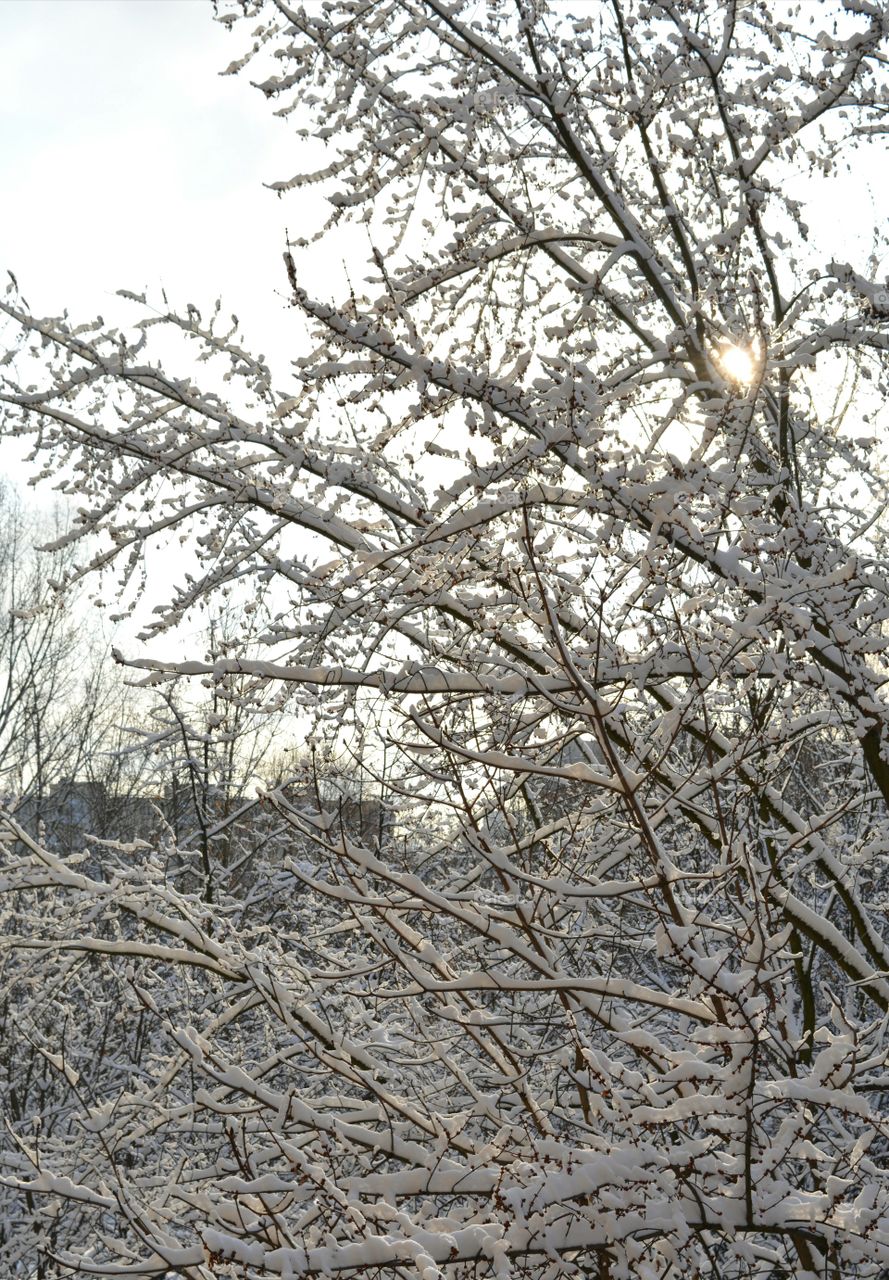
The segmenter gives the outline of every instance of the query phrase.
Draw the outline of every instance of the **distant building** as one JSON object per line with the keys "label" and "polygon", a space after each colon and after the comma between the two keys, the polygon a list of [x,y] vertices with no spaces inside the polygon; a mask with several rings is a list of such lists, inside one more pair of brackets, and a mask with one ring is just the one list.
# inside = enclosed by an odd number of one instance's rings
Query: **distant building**
{"label": "distant building", "polygon": [[[252,860],[272,861],[291,846],[305,842],[301,833],[288,827],[273,806],[234,796],[221,786],[195,790],[188,780],[175,780],[165,787],[163,794],[116,794],[99,782],[71,779],[59,783],[47,796],[27,795],[14,810],[17,822],[56,852],[79,853],[96,840],[125,843],[141,840],[154,847],[163,842],[183,852],[183,873],[193,867],[189,852],[209,853],[217,866],[243,865],[240,879],[249,880]],[[360,800],[336,794],[323,800],[324,811],[335,818],[330,833],[335,841],[340,833],[350,840],[377,848],[385,841],[391,816],[380,800]],[[318,814],[318,803],[314,792],[285,789],[282,796],[293,810]]]}
{"label": "distant building", "polygon": [[164,825],[163,797],[140,794],[117,794],[108,791],[102,781],[62,780],[48,795],[30,793],[15,807],[15,817],[25,828],[54,848],[68,851],[82,846],[85,834],[104,840],[128,842],[138,839],[152,840]]}

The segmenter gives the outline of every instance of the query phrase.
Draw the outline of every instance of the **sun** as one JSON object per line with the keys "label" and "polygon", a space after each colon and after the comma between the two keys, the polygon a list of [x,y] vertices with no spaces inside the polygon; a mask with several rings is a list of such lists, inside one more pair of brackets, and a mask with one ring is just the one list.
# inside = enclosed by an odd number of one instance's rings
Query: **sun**
{"label": "sun", "polygon": [[719,351],[717,360],[723,374],[731,381],[742,386],[750,385],[754,380],[759,362],[758,355],[751,346],[732,344],[726,344]]}

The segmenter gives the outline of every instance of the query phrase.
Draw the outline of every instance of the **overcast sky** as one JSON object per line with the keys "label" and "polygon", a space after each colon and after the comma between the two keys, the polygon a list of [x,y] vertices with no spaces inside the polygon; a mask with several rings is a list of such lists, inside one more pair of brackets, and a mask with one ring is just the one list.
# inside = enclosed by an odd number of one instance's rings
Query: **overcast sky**
{"label": "overcast sky", "polygon": [[[214,21],[209,0],[1,0],[0,17],[0,278],[11,268],[30,307],[38,313],[129,318],[134,310],[113,296],[120,287],[156,294],[163,286],[172,303],[204,306],[222,293],[226,309],[240,315],[252,350],[270,352],[288,326],[281,324],[285,283],[281,260],[286,225],[296,229],[302,197],[280,200],[262,185],[299,169],[292,128],[274,119],[271,108],[246,77],[221,77],[218,73],[244,51],[245,30],[230,34]],[[25,483],[24,447],[5,439],[0,446],[0,473]]]}
{"label": "overcast sky", "polygon": [[[274,119],[271,107],[245,76],[222,77],[218,73],[244,51],[247,30],[237,26],[233,34],[213,21],[211,0],[0,0],[0,270],[13,269],[32,309],[50,314],[66,308],[77,318],[111,317],[116,289],[166,291],[172,304],[205,307],[218,295],[243,320],[249,348],[272,355],[281,337],[284,282],[281,259],[286,226],[296,234],[316,215],[314,188],[279,199],[262,184],[309,166],[289,124]],[[873,157],[863,157],[855,172],[830,179],[797,173],[785,183],[806,200],[815,243],[823,237],[836,253],[838,227],[843,227],[842,252],[855,253],[848,239],[852,224],[872,226],[886,215],[875,203],[874,185],[885,196],[885,182],[874,172]],[[328,298],[340,294],[341,266],[334,248],[310,256],[319,273],[308,288]],[[855,256],[864,270],[870,245],[861,244]]]}
{"label": "overcast sky", "polygon": [[[290,125],[279,121],[247,76],[223,77],[217,74],[244,51],[246,29],[227,30],[213,21],[210,0],[1,0],[0,19],[0,269],[12,268],[33,308],[51,313],[67,306],[73,314],[108,313],[115,289],[165,288],[172,301],[203,305],[222,291],[226,305],[245,320],[255,351],[277,333],[275,291],[283,288],[281,260],[285,226],[298,230],[314,191],[277,199],[262,183],[290,175],[304,165]],[[851,221],[869,223],[886,215],[874,205],[873,182],[886,191],[871,162],[852,174],[830,180],[797,174],[790,185],[811,199],[809,217],[816,235]],[[329,294],[340,263],[320,261],[319,290]]]}
{"label": "overcast sky", "polygon": [[244,34],[231,35],[213,20],[209,0],[4,0],[0,7],[0,168],[4,196],[0,212],[0,241],[5,265],[13,268],[34,308],[102,307],[115,289],[164,286],[177,295],[214,296],[222,283],[235,309],[247,316],[281,282],[280,258],[285,220],[295,212],[261,185],[294,167],[292,134],[272,118],[270,108],[246,79],[217,74],[242,50]]}
{"label": "overcast sky", "polygon": [[[33,310],[55,314],[67,307],[73,318],[132,316],[114,296],[116,289],[166,291],[172,304],[206,306],[218,295],[242,320],[250,349],[273,355],[289,354],[295,320],[284,323],[282,258],[286,226],[296,234],[316,215],[314,193],[293,193],[281,200],[262,185],[307,167],[290,125],[280,122],[247,76],[221,77],[218,73],[244,51],[246,30],[230,33],[213,21],[211,0],[1,0],[0,17],[0,273],[11,268]],[[814,235],[864,269],[870,244],[852,235],[852,226],[871,227],[884,217],[885,183],[867,156],[850,173],[826,181],[817,175],[795,175],[788,184],[809,202]],[[312,291],[329,298],[341,294],[341,264],[330,250],[311,255],[318,277],[305,281]],[[28,476],[15,443],[1,442],[0,471],[22,481]]]}

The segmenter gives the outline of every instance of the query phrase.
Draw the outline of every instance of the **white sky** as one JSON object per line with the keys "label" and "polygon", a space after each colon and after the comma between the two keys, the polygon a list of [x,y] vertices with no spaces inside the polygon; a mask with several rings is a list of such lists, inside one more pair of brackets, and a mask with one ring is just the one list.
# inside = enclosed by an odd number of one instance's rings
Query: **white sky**
{"label": "white sky", "polygon": [[228,307],[254,322],[266,315],[273,290],[282,286],[281,257],[285,220],[297,211],[261,186],[295,167],[291,132],[272,118],[269,107],[246,79],[217,75],[243,48],[244,32],[232,36],[213,20],[210,0],[4,0],[0,7],[0,171],[4,196],[0,210],[2,265],[13,268],[33,309],[107,310],[114,290],[165,287],[171,296],[200,304],[224,289]]}
{"label": "white sky", "polygon": [[[218,73],[244,51],[246,30],[227,31],[213,20],[211,0],[0,0],[0,282],[5,268],[13,269],[32,309],[53,315],[65,308],[79,319],[133,315],[113,294],[121,287],[156,295],[163,286],[172,304],[206,307],[221,293],[225,312],[239,314],[250,350],[286,358],[298,327],[282,296],[285,288],[281,259],[287,225],[297,234],[319,214],[315,194],[292,193],[280,200],[262,185],[308,166],[289,124],[279,121],[247,76],[221,77]],[[871,228],[881,220],[885,182],[874,172],[873,157],[865,157],[854,172],[830,181],[799,175],[792,180],[798,194],[810,197],[814,236],[865,268],[869,246],[851,234],[853,224]],[[318,277],[305,281],[312,291],[328,298],[341,295],[344,279],[335,248],[311,255]],[[7,440],[0,442],[0,473],[27,480],[22,448]]]}
{"label": "white sky", "polygon": [[[225,312],[240,316],[250,350],[286,356],[295,313],[285,311],[282,253],[287,224],[296,232],[301,218],[318,215],[298,193],[280,199],[262,184],[290,175],[301,166],[291,127],[273,117],[271,107],[245,76],[220,77],[219,72],[244,51],[246,30],[231,34],[214,21],[210,0],[1,0],[0,17],[0,278],[11,268],[33,312],[58,315],[66,307],[73,318],[133,318],[134,308],[113,296],[120,287],[157,296],[163,286],[172,305],[192,302],[203,310],[221,294]],[[25,443],[0,441],[0,473],[24,486],[32,470],[24,463]],[[319,292],[339,292],[340,264],[317,258]],[[41,499],[51,499],[51,490],[41,487]]]}
{"label": "white sky", "polygon": [[[221,77],[218,73],[245,50],[246,28],[230,33],[213,20],[210,0],[0,0],[0,275],[12,268],[33,310],[53,314],[65,308],[83,320],[99,313],[110,319],[118,288],[156,293],[163,285],[172,303],[206,306],[217,296],[242,319],[249,348],[272,354],[281,340],[284,282],[281,257],[287,225],[298,235],[306,218],[315,223],[318,206],[313,190],[278,198],[262,184],[309,166],[291,125],[273,118],[272,109],[245,76]],[[852,255],[862,270],[870,245],[849,245],[850,223],[872,227],[884,217],[885,181],[875,172],[872,155],[852,173],[831,180],[794,174],[790,186],[809,199],[814,238]],[[307,286],[323,296],[339,295],[343,279],[335,248],[312,257],[319,276]],[[4,441],[1,471],[15,447]]]}

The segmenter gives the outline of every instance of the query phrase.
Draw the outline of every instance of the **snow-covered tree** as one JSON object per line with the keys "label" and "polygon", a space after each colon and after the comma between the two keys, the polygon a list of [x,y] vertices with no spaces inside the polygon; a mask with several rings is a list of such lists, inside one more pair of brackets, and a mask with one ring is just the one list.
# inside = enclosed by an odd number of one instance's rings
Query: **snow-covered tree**
{"label": "snow-covered tree", "polygon": [[[0,480],[0,797],[31,830],[42,826],[52,839],[59,835],[58,820],[71,782],[77,778],[98,789],[121,795],[132,788],[139,770],[133,758],[118,751],[122,726],[135,715],[134,701],[111,663],[99,629],[83,625],[77,594],[65,598],[51,588],[54,580],[62,579],[75,561],[71,545],[52,551],[53,542],[65,534],[64,508],[52,513],[29,508],[13,486]],[[101,837],[110,814],[95,812],[91,829]],[[38,545],[48,552],[38,556]]]}
{"label": "snow-covered tree", "polygon": [[[886,244],[859,201],[829,238],[815,204],[878,153],[889,103],[889,12],[885,4],[613,0],[570,8],[521,0],[332,0],[325,4],[230,2],[217,15],[243,36],[239,61],[296,129],[308,171],[273,184],[283,196],[317,182],[332,211],[283,253],[295,364],[274,370],[222,316],[147,308],[128,330],[37,317],[8,295],[7,430],[34,435],[37,451],[77,494],[90,550],[77,574],[138,571],[146,544],[180,537],[193,560],[149,633],[157,639],[217,592],[242,600],[260,616],[267,655],[181,661],[126,655],[147,680],[201,677],[223,702],[310,713],[359,754],[396,816],[388,839],[358,838],[311,791],[272,790],[264,801],[294,833],[276,873],[281,915],[244,928],[236,905],[175,891],[153,859],[117,861],[97,880],[11,830],[7,885],[34,900],[43,925],[6,943],[23,1025],[50,988],[63,1001],[72,956],[87,956],[121,992],[121,1032],[139,1009],[153,1036],[126,1088],[109,1070],[84,1083],[68,1122],[48,1141],[19,1118],[5,1183],[28,1199],[31,1247],[49,1274],[216,1277],[376,1274],[407,1276],[878,1277],[889,1269],[886,873],[889,788],[885,470],[875,431],[886,385],[889,304],[879,276]],[[318,255],[346,252],[353,286],[347,299],[315,297],[303,283]],[[80,1068],[48,1041],[48,1062],[65,1075]]]}

